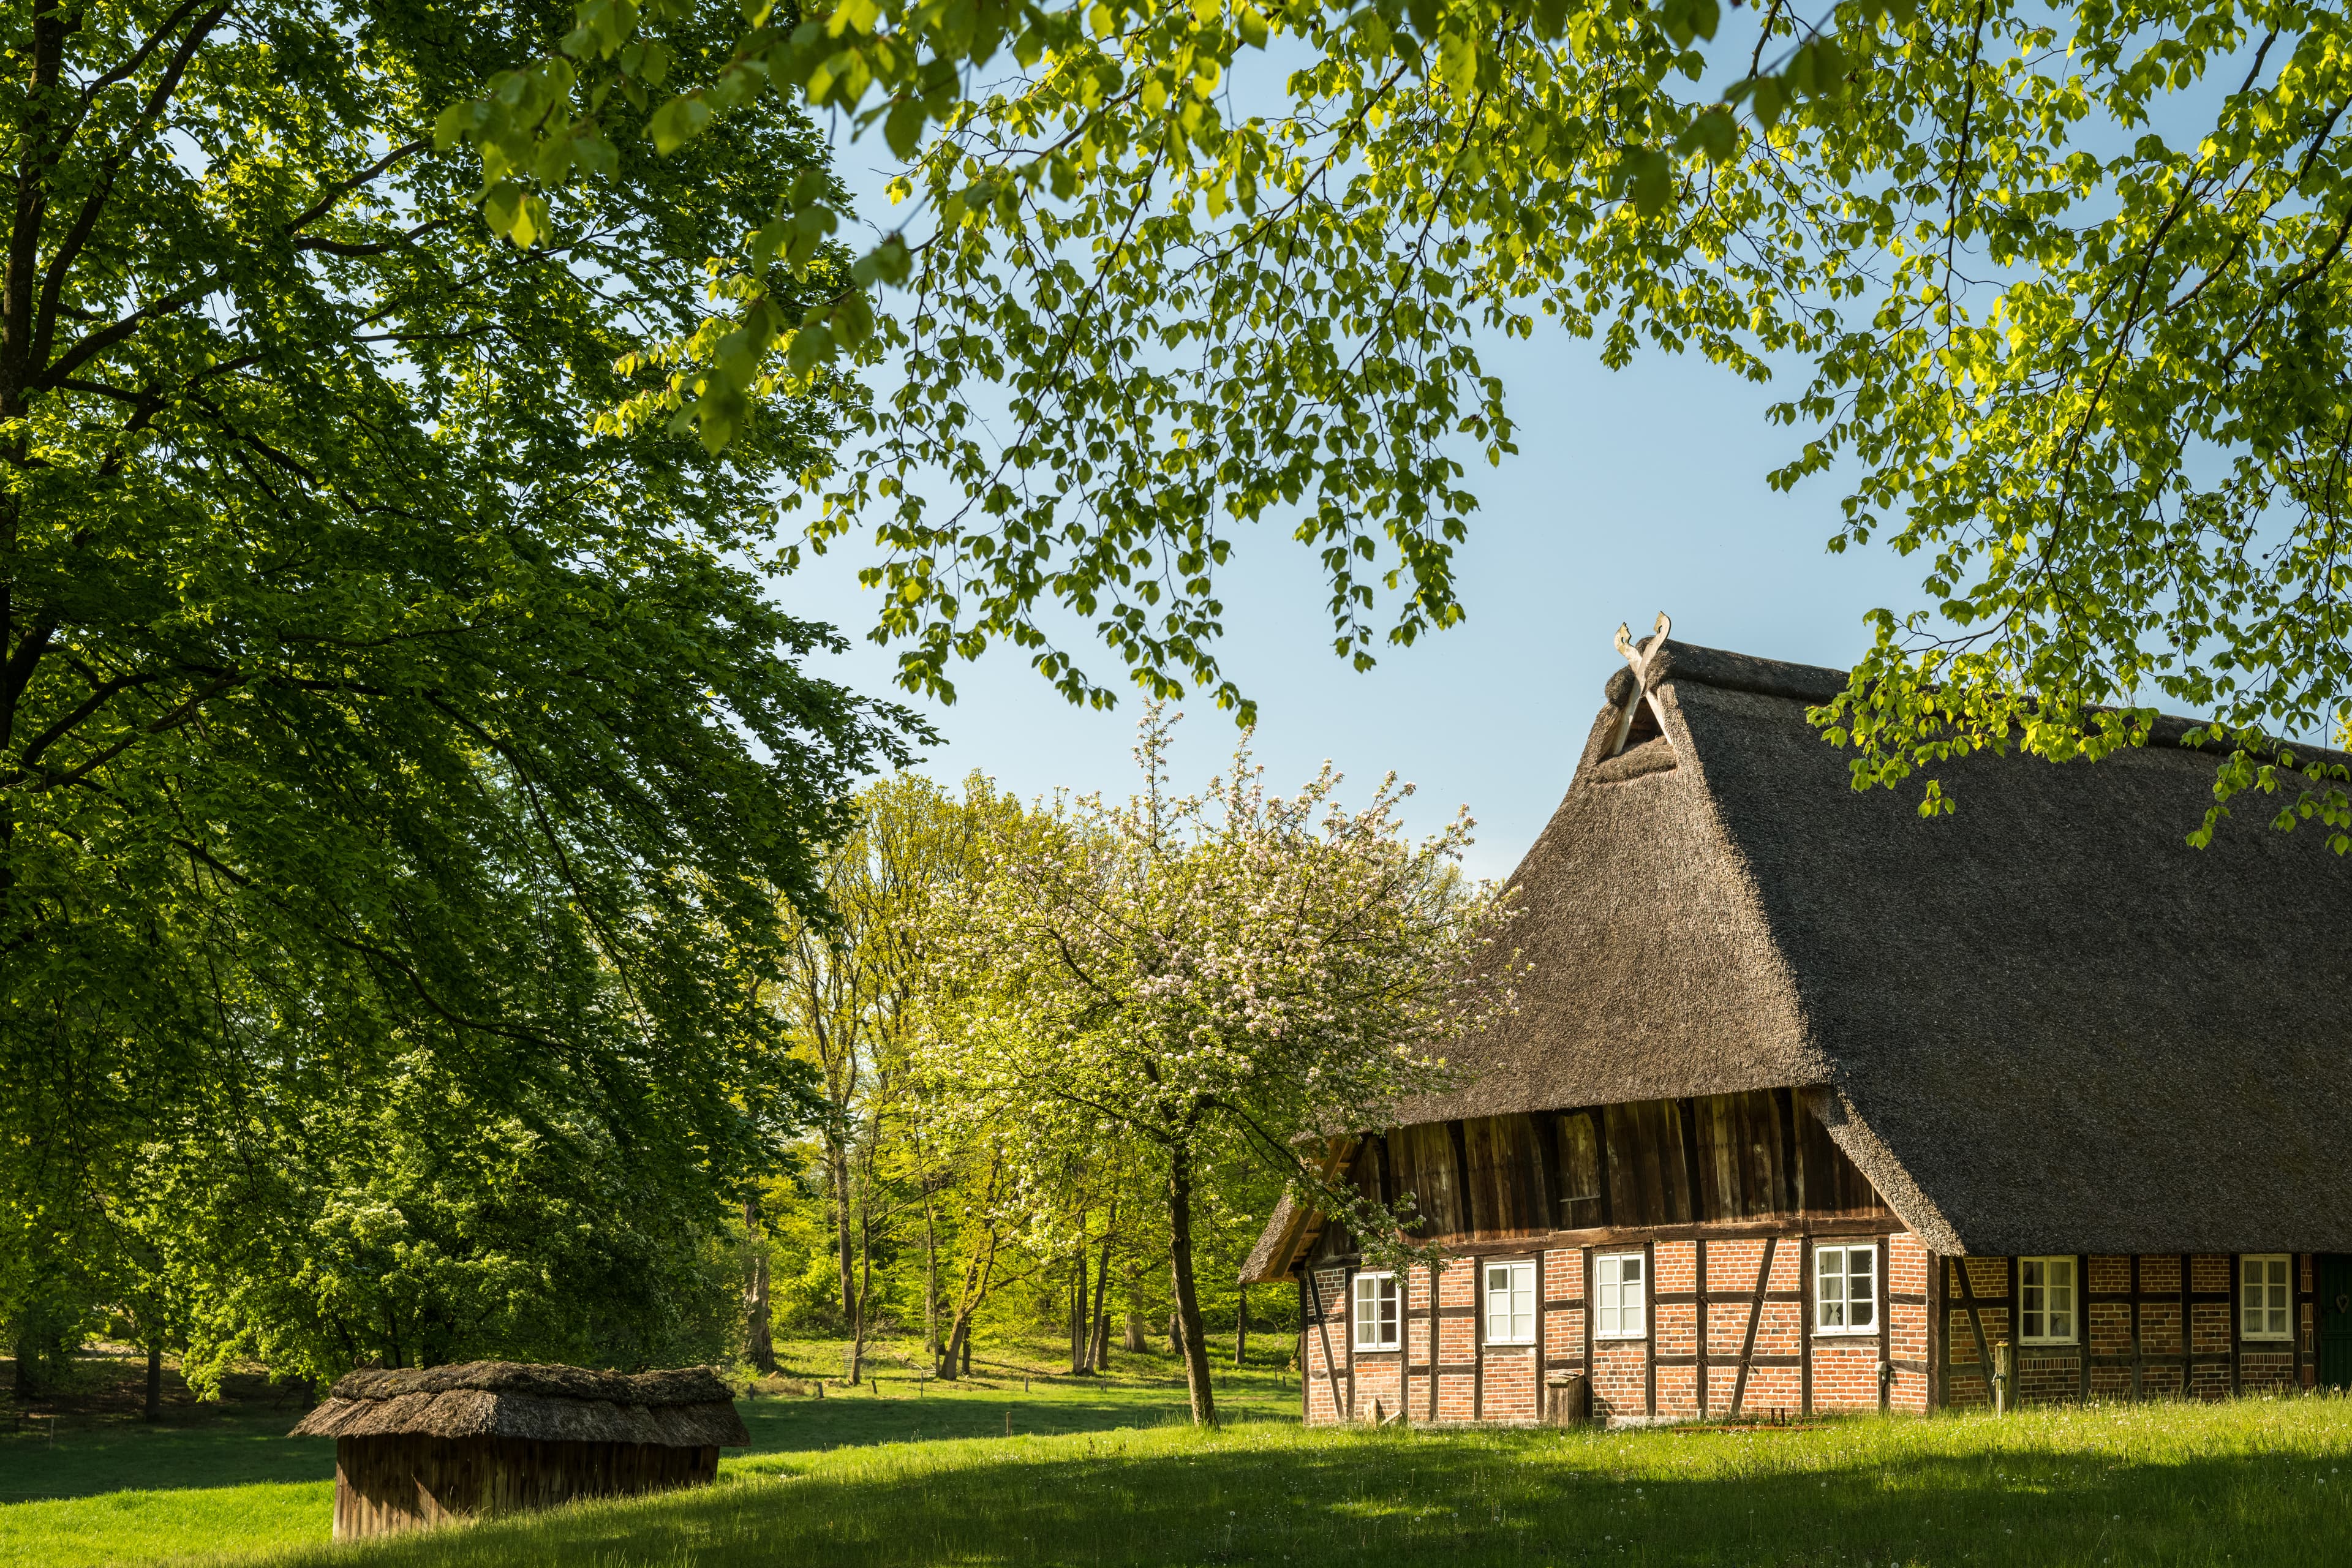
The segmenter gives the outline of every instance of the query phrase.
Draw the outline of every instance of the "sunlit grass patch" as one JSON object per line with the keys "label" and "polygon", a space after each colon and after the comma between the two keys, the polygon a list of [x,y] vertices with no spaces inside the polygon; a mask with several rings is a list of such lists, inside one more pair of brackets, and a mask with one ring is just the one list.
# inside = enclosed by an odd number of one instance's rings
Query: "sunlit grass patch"
{"label": "sunlit grass patch", "polygon": [[[1022,1401],[967,1394],[992,1431],[861,1444],[801,1443],[726,1460],[719,1487],[690,1494],[605,1503],[355,1546],[326,1546],[327,1488],[242,1487],[199,1494],[203,1507],[141,1501],[111,1519],[93,1507],[110,1499],[0,1510],[0,1561],[147,1563],[213,1550],[255,1568],[488,1568],[524,1563],[556,1568],[924,1568],[951,1564],[1433,1564],[1528,1568],[1622,1564],[1810,1568],[2095,1568],[2352,1562],[2352,1402],[2336,1398],[2029,1411],[2014,1416],[1846,1418],[1799,1432],[1330,1430],[1260,1418],[1205,1435],[1172,1423],[1175,1411],[1138,1400],[1149,1425],[1001,1434],[1002,1414]],[[1034,1388],[1027,1406],[1041,1424],[1053,1404]],[[124,1555],[93,1554],[101,1537]],[[812,1400],[778,1415],[815,1414]]]}
{"label": "sunlit grass patch", "polygon": [[806,1564],[810,1568],[989,1563],[1160,1564],[1362,1563],[1518,1565],[1608,1564],[2000,1565],[2204,1564],[2352,1561],[2352,1511],[2341,1470],[2352,1446],[2352,1403],[2327,1400],[2030,1413],[2011,1418],[1852,1419],[1794,1434],[1311,1431],[1265,1423],[1207,1435],[1174,1427],[759,1456],[730,1466],[726,1485],[698,1496],[614,1504],[292,1561],[457,1568],[506,1564]]}

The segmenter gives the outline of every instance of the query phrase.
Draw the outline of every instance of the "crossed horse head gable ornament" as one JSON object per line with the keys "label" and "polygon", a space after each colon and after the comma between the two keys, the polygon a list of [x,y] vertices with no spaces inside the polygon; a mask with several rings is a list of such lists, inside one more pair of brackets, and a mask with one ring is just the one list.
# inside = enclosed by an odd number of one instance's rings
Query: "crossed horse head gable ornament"
{"label": "crossed horse head gable ornament", "polygon": [[1614,756],[1622,751],[1641,704],[1646,700],[1651,680],[1650,667],[1659,657],[1671,632],[1671,618],[1662,610],[1656,616],[1654,636],[1645,649],[1636,644],[1631,635],[1629,625],[1622,622],[1615,634],[1614,646],[1631,668],[1635,677],[1633,692],[1619,712],[1606,755]]}

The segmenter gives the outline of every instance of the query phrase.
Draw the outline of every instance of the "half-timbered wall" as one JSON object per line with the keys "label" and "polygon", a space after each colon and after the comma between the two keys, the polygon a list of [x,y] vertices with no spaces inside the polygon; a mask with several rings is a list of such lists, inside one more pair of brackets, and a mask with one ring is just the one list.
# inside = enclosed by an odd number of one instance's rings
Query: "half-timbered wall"
{"label": "half-timbered wall", "polygon": [[2315,1259],[2294,1254],[2291,1338],[2284,1342],[2243,1338],[2237,1255],[2080,1256],[2075,1275],[2084,1287],[2072,1344],[2023,1344],[2015,1333],[2020,1258],[1974,1258],[1938,1260],[1947,1307],[1942,1399],[1949,1405],[1984,1406],[1990,1399],[1987,1370],[2005,1345],[2011,1349],[2015,1403],[2182,1396],[2217,1398],[2252,1390],[2302,1390],[2316,1384]]}
{"label": "half-timbered wall", "polygon": [[[1408,1271],[1399,1350],[1353,1351],[1349,1317],[1355,1266],[1320,1266],[1303,1275],[1305,1411],[1307,1421],[1391,1419],[1436,1423],[1534,1423],[1547,1418],[1547,1388],[1581,1374],[1591,1379],[1593,1415],[1610,1419],[1719,1417],[1873,1409],[1927,1410],[1932,1396],[1928,1283],[1933,1259],[1907,1232],[1866,1237],[1843,1233],[1832,1244],[1876,1248],[1877,1309],[1873,1331],[1857,1336],[1812,1331],[1812,1237],[1806,1235],[1687,1238],[1486,1253],[1446,1262],[1433,1284],[1425,1268]],[[1477,1289],[1480,1265],[1523,1257],[1535,1265],[1538,1304],[1535,1345],[1488,1345]],[[1641,1338],[1600,1338],[1592,1313],[1595,1258],[1639,1252],[1650,1287]]]}
{"label": "half-timbered wall", "polygon": [[[1791,1090],[1782,1089],[1421,1124],[1367,1138],[1353,1157],[1349,1177],[1383,1203],[1409,1198],[1420,1220],[1415,1236],[1454,1246],[1576,1234],[1595,1237],[1679,1226],[1738,1229],[1778,1221],[1793,1230],[1808,1221],[1848,1221],[1884,1230],[1897,1228],[1890,1211]],[[1341,1227],[1321,1237],[1315,1256],[1335,1259],[1356,1254],[1359,1243]]]}

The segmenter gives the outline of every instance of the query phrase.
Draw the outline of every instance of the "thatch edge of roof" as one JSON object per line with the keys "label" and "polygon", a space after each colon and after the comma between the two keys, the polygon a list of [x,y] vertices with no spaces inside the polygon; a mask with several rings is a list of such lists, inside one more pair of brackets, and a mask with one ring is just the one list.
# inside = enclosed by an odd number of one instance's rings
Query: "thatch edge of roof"
{"label": "thatch edge of roof", "polygon": [[416,1436],[449,1440],[482,1437],[681,1447],[746,1447],[751,1441],[732,1400],[649,1406],[467,1390],[373,1400],[329,1399],[304,1416],[289,1436],[346,1438]]}

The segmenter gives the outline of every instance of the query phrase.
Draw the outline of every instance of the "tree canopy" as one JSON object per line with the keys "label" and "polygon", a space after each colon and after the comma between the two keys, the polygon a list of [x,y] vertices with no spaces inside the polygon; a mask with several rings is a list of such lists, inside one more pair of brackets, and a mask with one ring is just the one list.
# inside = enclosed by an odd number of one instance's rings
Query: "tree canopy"
{"label": "tree canopy", "polygon": [[[129,1298],[179,1258],[155,1311],[217,1342],[276,1342],[297,1370],[470,1343],[465,1324],[418,1325],[444,1307],[475,1322],[562,1319],[573,1266],[614,1279],[666,1247],[684,1268],[724,1192],[767,1163],[812,1099],[744,1005],[777,945],[777,901],[814,909],[821,848],[848,824],[843,798],[857,773],[898,756],[909,721],[801,669],[835,634],[777,611],[754,564],[773,530],[772,483],[820,459],[849,393],[821,380],[718,456],[655,434],[592,431],[593,417],[655,377],[614,368],[649,332],[693,330],[709,241],[829,174],[806,118],[772,101],[667,161],[643,154],[577,205],[562,241],[519,250],[484,231],[470,160],[433,146],[434,116],[562,35],[562,9],[268,0],[33,0],[0,22],[0,109],[14,171],[0,289],[0,1317],[75,1274]],[[471,1280],[425,1302],[368,1254]],[[649,1228],[564,1226],[625,1191]],[[536,1342],[594,1340],[575,1322]]]}
{"label": "tree canopy", "polygon": [[[1370,0],[1367,2],[875,0],[753,12],[715,81],[682,92],[664,76],[687,5],[588,0],[561,48],[442,121],[483,153],[494,222],[528,239],[549,226],[547,194],[617,156],[611,105],[648,101],[657,145],[681,146],[772,89],[834,110],[906,159],[899,209],[835,292],[796,307],[782,296],[840,217],[835,199],[800,190],[747,233],[741,310],[676,346],[676,376],[636,405],[726,442],[761,391],[794,384],[843,353],[893,355],[903,388],[864,416],[865,460],[813,479],[818,539],[871,525],[887,550],[880,636],[899,640],[908,685],[949,693],[953,661],[1010,639],[1076,700],[1108,700],[1082,652],[1050,640],[1045,606],[1076,610],[1149,690],[1202,683],[1247,710],[1217,661],[1218,572],[1242,526],[1273,519],[1321,557],[1336,650],[1361,662],[1461,616],[1450,563],[1476,503],[1460,458],[1513,450],[1507,398],[1477,357],[1480,333],[1591,335],[1612,364],[1649,344],[1703,354],[1753,378],[1794,363],[1801,384],[1775,412],[1801,432],[1779,483],[1843,466],[1851,489],[1832,547],[1880,542],[1922,560],[1924,606],[1883,612],[1849,698],[1822,721],[1858,747],[1857,783],[1893,783],[1961,749],[2017,743],[2061,758],[2137,741],[2159,701],[2210,711],[2239,752],[2222,789],[2279,784],[2277,739],[2341,727],[2352,665],[2342,614],[2347,145],[2345,16],[2330,5],[2196,0],[2052,9],[2004,0],[1719,8],[1714,0]],[[2340,785],[2314,778],[2294,808],[2347,823]],[[1249,68],[1283,87],[1236,93]]]}

